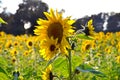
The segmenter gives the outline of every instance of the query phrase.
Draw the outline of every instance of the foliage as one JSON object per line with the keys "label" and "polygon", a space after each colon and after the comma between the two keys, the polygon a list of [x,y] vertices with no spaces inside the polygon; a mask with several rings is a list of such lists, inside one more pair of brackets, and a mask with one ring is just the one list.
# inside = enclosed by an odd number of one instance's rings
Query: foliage
{"label": "foliage", "polygon": [[5,22],[0,16],[0,23],[7,24],[7,22]]}
{"label": "foliage", "polygon": [[[119,51],[120,53],[120,37],[119,39],[120,32],[112,33],[107,33],[105,34],[102,32],[98,33],[96,33],[94,40],[80,39],[78,38],[80,37],[76,37],[77,39],[75,50],[75,51],[72,52],[72,70],[74,78],[73,80],[81,80],[79,79],[88,80],[119,80],[120,76],[120,62],[117,57],[118,56],[120,56]],[[44,61],[42,57],[39,54],[39,39],[34,36],[20,35],[22,36],[15,36],[7,34],[3,33],[5,32],[0,32],[0,76],[3,76],[1,77],[0,78],[1,80],[5,79],[6,80],[11,80],[14,78],[13,73],[17,71],[20,73],[19,78],[20,80],[24,79],[25,80],[29,80],[33,79],[37,80],[41,80],[42,71],[43,71],[45,67],[48,62]],[[65,57],[58,55],[60,57],[55,58],[55,60],[50,64],[53,64],[53,74],[57,76],[62,79],[64,79],[66,80],[68,76],[68,62]],[[81,44],[87,41],[88,41],[92,44],[89,45],[95,45],[92,47],[88,48],[87,47],[85,51],[82,50],[82,48],[84,44]],[[31,46],[26,43],[31,42],[34,44]],[[55,80],[57,79],[56,77]]]}
{"label": "foliage", "polygon": [[[42,13],[45,12],[48,10],[48,5],[40,0],[24,0],[22,4],[21,2],[18,6],[19,8],[17,9],[15,14],[9,13],[5,13],[7,12],[3,10],[2,14],[1,12],[0,15],[2,18],[3,19],[9,24],[5,25],[2,25],[2,27],[0,27],[0,31],[3,31],[10,34],[16,35],[25,34],[25,33],[29,34],[33,34],[33,30],[36,28],[33,26],[37,25],[36,22],[37,19],[40,18],[45,18],[44,14]],[[30,22],[31,25],[29,29],[26,30],[24,27],[24,24],[28,22]]]}

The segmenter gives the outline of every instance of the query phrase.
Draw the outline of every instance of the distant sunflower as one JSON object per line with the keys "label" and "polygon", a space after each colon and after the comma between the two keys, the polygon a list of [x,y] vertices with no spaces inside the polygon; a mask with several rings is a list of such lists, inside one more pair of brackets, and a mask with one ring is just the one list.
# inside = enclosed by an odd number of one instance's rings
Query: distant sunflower
{"label": "distant sunflower", "polygon": [[13,48],[10,52],[11,56],[16,56],[18,53],[19,52],[15,49],[17,48]]}
{"label": "distant sunflower", "polygon": [[43,40],[40,45],[41,45],[40,48],[40,52],[43,57],[45,60],[49,60],[55,56],[59,51],[59,45],[57,45],[57,38],[55,41],[52,37],[51,39]]}
{"label": "distant sunflower", "polygon": [[105,48],[105,52],[109,54],[112,52],[112,46],[108,46]]}
{"label": "distant sunflower", "polygon": [[13,43],[15,48],[16,47],[20,44],[18,43],[20,42],[16,41]]}
{"label": "distant sunflower", "polygon": [[2,50],[2,46],[0,44],[0,50]]}
{"label": "distant sunflower", "polygon": [[4,32],[0,32],[0,37],[6,36],[5,35],[5,33]]}
{"label": "distant sunflower", "polygon": [[43,71],[42,80],[53,80],[53,75],[51,69],[52,71],[52,66],[50,64],[46,69],[46,71],[44,73]]}
{"label": "distant sunflower", "polygon": [[8,40],[6,44],[5,45],[6,48],[11,48],[12,46],[12,40]]}
{"label": "distant sunflower", "polygon": [[16,61],[16,57],[14,56],[12,56],[12,63],[14,64]]}
{"label": "distant sunflower", "polygon": [[120,56],[117,56],[116,59],[116,61],[119,65],[120,61]]}
{"label": "distant sunflower", "polygon": [[42,40],[53,37],[54,41],[56,39],[58,39],[57,42],[58,45],[61,45],[59,46],[62,53],[65,53],[66,51],[66,47],[69,48],[70,48],[70,46],[66,39],[68,37],[72,35],[74,31],[72,28],[74,27],[70,26],[75,22],[74,20],[70,20],[70,17],[68,17],[64,19],[62,17],[62,13],[58,13],[56,9],[56,11],[55,14],[52,8],[50,11],[50,13],[44,12],[44,13],[47,18],[47,20],[39,19],[37,22],[39,26],[36,26],[36,29],[34,31],[36,35],[39,35],[40,39],[41,40]]}
{"label": "distant sunflower", "polygon": [[120,42],[119,40],[116,46],[116,47],[119,53],[120,51]]}
{"label": "distant sunflower", "polygon": [[28,48],[32,48],[33,45],[33,41],[30,39],[28,39],[26,43],[26,44]]}
{"label": "distant sunflower", "polygon": [[87,40],[82,42],[81,50],[84,52],[90,49],[91,47],[92,49],[92,45],[91,41]]}
{"label": "distant sunflower", "polygon": [[87,26],[84,31],[86,34],[86,35],[90,36],[88,35],[93,36],[95,32],[94,33],[93,21],[94,20],[90,19],[87,24]]}
{"label": "distant sunflower", "polygon": [[33,51],[29,50],[26,50],[23,54],[23,56],[27,56]]}

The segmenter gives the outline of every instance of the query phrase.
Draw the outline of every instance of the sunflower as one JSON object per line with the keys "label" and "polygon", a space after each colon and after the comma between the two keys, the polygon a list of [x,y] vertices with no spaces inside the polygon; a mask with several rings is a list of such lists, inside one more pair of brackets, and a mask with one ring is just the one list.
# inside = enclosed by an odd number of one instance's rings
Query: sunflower
{"label": "sunflower", "polygon": [[116,46],[116,47],[119,53],[120,51],[120,42],[119,40]]}
{"label": "sunflower", "polygon": [[63,20],[62,15],[62,13],[58,13],[57,9],[55,13],[54,12],[52,8],[50,11],[50,13],[44,12],[44,13],[47,18],[47,20],[39,19],[38,18],[37,24],[38,22],[38,26],[36,26],[36,29],[34,31],[36,35],[39,35],[40,39],[40,40],[49,39],[47,38],[51,39],[52,36],[54,40],[57,39],[58,39],[57,42],[58,45],[60,45],[59,47],[61,51],[61,53],[66,53],[66,48],[71,48],[67,40],[65,39],[70,36],[74,33],[73,26],[70,26],[75,22],[74,20],[70,20],[70,17],[64,18]]}
{"label": "sunflower", "polygon": [[6,48],[11,48],[12,46],[12,40],[8,40],[6,44],[5,45]]}
{"label": "sunflower", "polygon": [[53,75],[51,69],[52,71],[52,66],[50,64],[46,69],[46,70],[47,71],[43,72],[42,79],[45,80],[53,80]]}
{"label": "sunflower", "polygon": [[26,43],[26,44],[28,48],[32,48],[33,45],[33,41],[30,39],[28,39]]}
{"label": "sunflower", "polygon": [[108,46],[105,48],[105,52],[109,54],[112,52],[112,46]]}
{"label": "sunflower", "polygon": [[16,61],[16,57],[14,56],[12,56],[12,63],[14,64]]}
{"label": "sunflower", "polygon": [[20,42],[16,41],[13,43],[15,48],[16,47],[20,44],[18,43]]}
{"label": "sunflower", "polygon": [[17,48],[13,48],[10,52],[11,56],[16,56],[18,53],[19,52],[15,49]]}
{"label": "sunflower", "polygon": [[120,63],[120,56],[117,56],[116,58],[116,62],[119,63]]}
{"label": "sunflower", "polygon": [[93,36],[95,32],[94,33],[93,21],[94,20],[90,19],[87,24],[87,26],[84,31],[86,35],[88,35]]}
{"label": "sunflower", "polygon": [[92,41],[90,40],[86,40],[82,42],[81,50],[84,52],[91,49],[94,49],[95,45],[96,44]]}
{"label": "sunflower", "polygon": [[51,39],[44,40],[39,44],[41,45],[40,48],[40,52],[43,57],[45,60],[49,60],[55,56],[59,51],[59,45],[57,45],[57,38],[55,41],[52,36]]}
{"label": "sunflower", "polygon": [[23,54],[23,56],[27,56],[31,53],[29,51],[25,51]]}
{"label": "sunflower", "polygon": [[0,44],[0,50],[2,50],[2,46]]}
{"label": "sunflower", "polygon": [[6,35],[3,31],[1,32],[0,33],[0,37],[4,37]]}

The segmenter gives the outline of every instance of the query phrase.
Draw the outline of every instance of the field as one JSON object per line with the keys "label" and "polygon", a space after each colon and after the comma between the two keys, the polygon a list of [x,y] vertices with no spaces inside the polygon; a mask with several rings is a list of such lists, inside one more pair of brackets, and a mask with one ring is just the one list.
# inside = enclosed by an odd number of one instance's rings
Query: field
{"label": "field", "polygon": [[[0,80],[41,80],[41,76],[49,64],[52,64],[52,75],[54,75],[54,80],[67,80],[69,75],[69,66],[68,59],[63,55],[57,55],[52,61],[48,61],[44,60],[39,51],[40,47],[40,41],[38,37],[37,36],[25,35],[15,36],[8,34],[3,33],[5,32],[0,32]],[[95,39],[82,39],[78,37],[75,40],[74,38],[75,45],[74,50],[71,51],[71,64],[72,68],[71,73],[73,80],[120,80],[120,32],[112,33],[109,32],[105,34],[102,32],[98,32],[100,33],[94,33],[96,34],[94,38]]]}
{"label": "field", "polygon": [[[120,32],[114,32],[116,33],[108,32],[106,34],[103,32],[96,33],[94,30],[93,21],[91,18],[86,24],[88,25],[84,26],[80,26],[84,29],[80,29],[75,31],[73,26],[71,25],[76,21],[74,20],[70,20],[70,17],[64,18],[62,17],[62,13],[56,12],[52,9],[51,8],[50,13],[46,12],[44,12],[45,16],[46,16],[47,20],[46,20],[39,18],[37,21],[38,24],[35,29],[34,32],[35,35],[27,35],[27,34],[15,36],[11,34],[7,34],[3,32],[0,32],[0,80],[120,80]],[[1,17],[0,23],[7,24],[7,22],[3,21]]]}

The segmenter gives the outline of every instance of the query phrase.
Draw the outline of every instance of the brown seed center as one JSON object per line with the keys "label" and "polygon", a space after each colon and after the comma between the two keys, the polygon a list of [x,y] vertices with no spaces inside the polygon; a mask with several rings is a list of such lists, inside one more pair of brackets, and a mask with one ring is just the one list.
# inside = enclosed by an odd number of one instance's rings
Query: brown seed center
{"label": "brown seed center", "polygon": [[87,46],[86,44],[86,50],[87,50],[91,47],[89,43]]}
{"label": "brown seed center", "polygon": [[51,45],[50,47],[50,51],[54,51],[56,47],[54,46],[56,45]]}
{"label": "brown seed center", "polygon": [[32,42],[31,41],[27,44],[30,46],[32,46]]}
{"label": "brown seed center", "polygon": [[58,38],[58,43],[62,43],[61,42],[63,35],[63,31],[62,24],[58,22],[50,24],[47,30],[47,33],[49,38],[53,37],[54,39]]}

